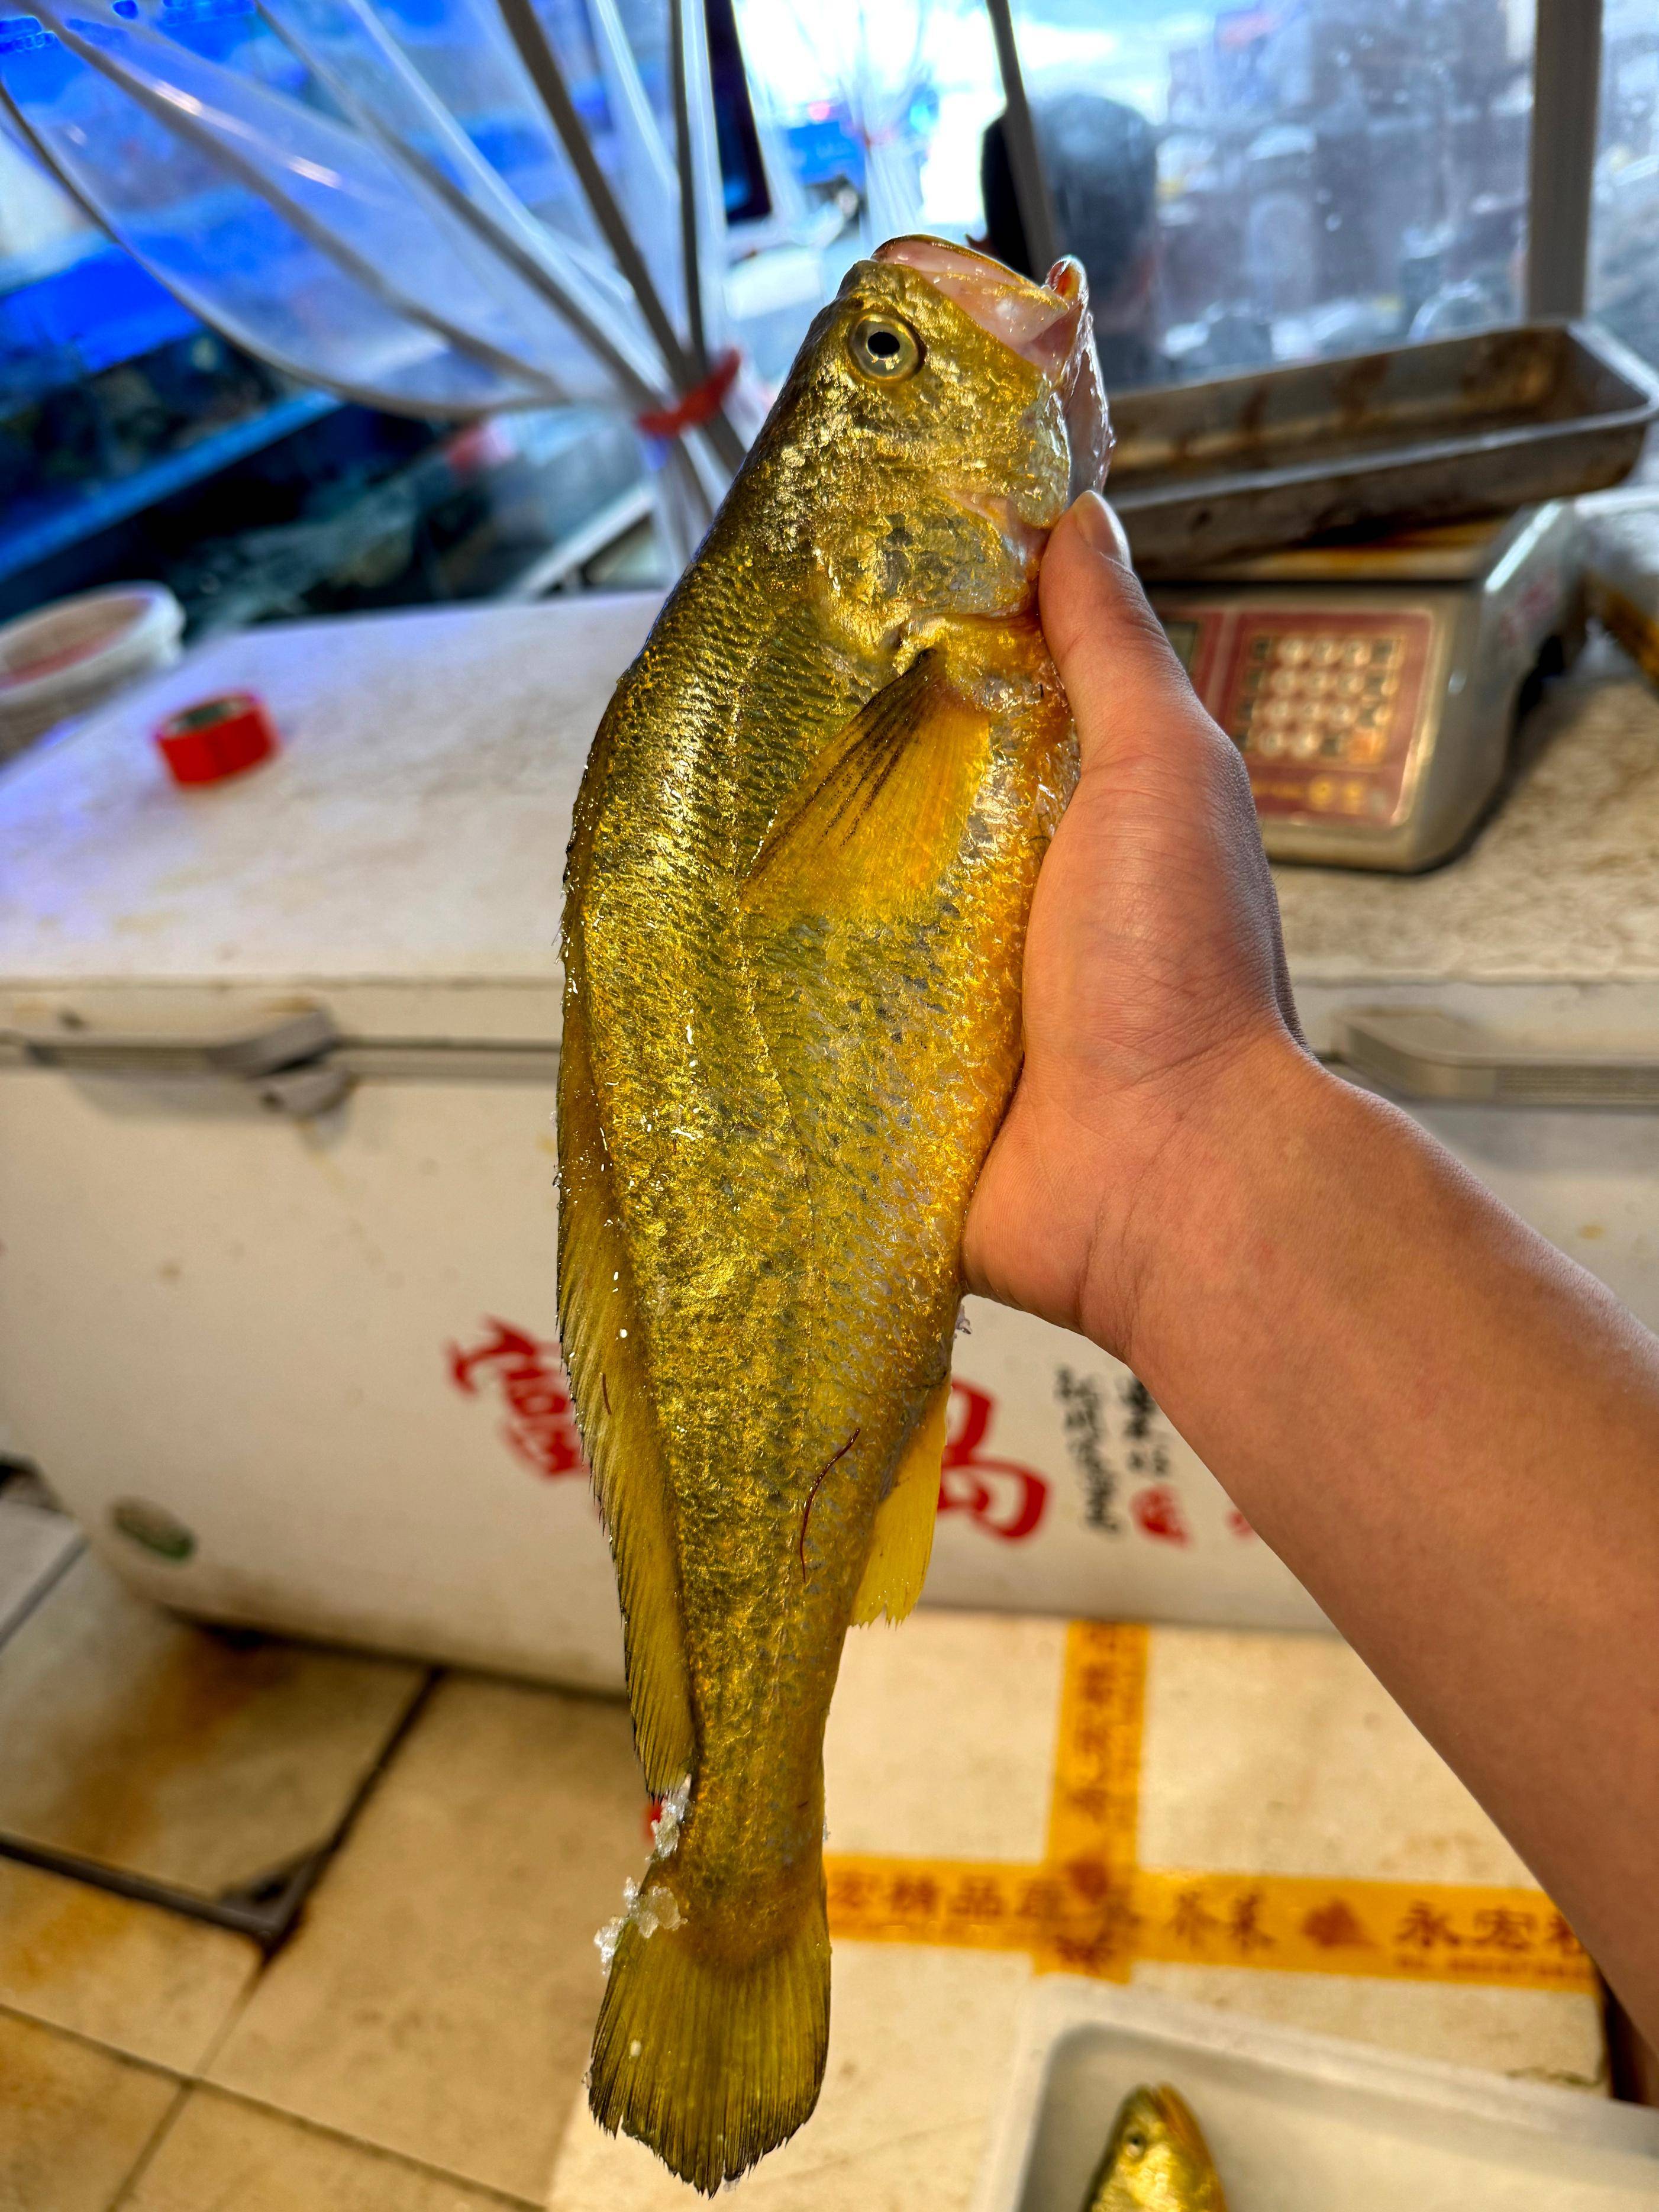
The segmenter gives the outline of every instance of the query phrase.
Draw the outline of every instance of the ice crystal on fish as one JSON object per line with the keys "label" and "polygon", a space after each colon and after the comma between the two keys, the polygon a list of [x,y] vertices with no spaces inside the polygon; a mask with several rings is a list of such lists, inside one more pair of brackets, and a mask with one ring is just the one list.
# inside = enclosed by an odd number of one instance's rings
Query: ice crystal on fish
{"label": "ice crystal on fish", "polygon": [[659,1928],[672,1931],[681,1924],[682,1917],[678,1901],[672,1892],[665,1885],[658,1884],[644,1893],[638,1901],[632,1916],[643,1938],[649,1938]]}
{"label": "ice crystal on fish", "polygon": [[597,1931],[593,1940],[599,1953],[602,1973],[608,1976],[618,1942],[626,1923],[625,1917],[618,1917],[606,1923]]}
{"label": "ice crystal on fish", "polygon": [[[647,1939],[660,1929],[672,1930],[682,1923],[683,1917],[678,1899],[665,1884],[658,1883],[642,1892],[640,1885],[630,1877],[623,1882],[623,1913],[604,1924],[593,1938],[600,1956],[602,1972],[608,1975],[623,1934],[630,1924],[637,1926],[642,1938]],[[678,1791],[672,1795],[680,1797],[683,1810],[684,1795]]]}
{"label": "ice crystal on fish", "polygon": [[653,1859],[662,1860],[671,1856],[677,1848],[680,1829],[688,1805],[690,1790],[690,1778],[688,1775],[660,1800],[659,1809],[651,1826]]}

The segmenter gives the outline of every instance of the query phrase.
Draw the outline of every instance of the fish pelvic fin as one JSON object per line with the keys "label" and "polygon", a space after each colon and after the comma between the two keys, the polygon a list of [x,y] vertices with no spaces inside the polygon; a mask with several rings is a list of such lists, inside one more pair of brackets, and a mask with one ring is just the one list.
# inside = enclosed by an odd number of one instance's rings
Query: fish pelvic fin
{"label": "fish pelvic fin", "polygon": [[854,1625],[866,1625],[884,1614],[894,1623],[904,1619],[919,1600],[929,1562],[936,1519],[951,1385],[949,1371],[928,1395],[916,1425],[900,1457],[890,1491],[878,1507],[869,1553],[850,1616]]}
{"label": "fish pelvic fin", "polygon": [[625,1672],[636,1748],[649,1790],[663,1796],[680,1784],[695,1765],[695,1733],[662,1451],[641,1363],[641,1337],[629,1258],[617,1229],[611,1170],[598,1112],[586,1013],[579,991],[566,991],[557,1118],[561,1184],[559,1238],[559,1313],[561,1338],[600,1510],[613,1553],[623,1625]]}
{"label": "fish pelvic fin", "polygon": [[830,740],[782,801],[739,893],[745,912],[777,921],[828,912],[896,915],[930,894],[956,855],[988,757],[990,717],[951,682],[942,650],[923,651],[903,674],[884,686]]}
{"label": "fish pelvic fin", "polygon": [[695,1919],[644,1936],[636,1923],[625,1926],[616,1950],[595,2034],[588,2081],[590,2109],[603,2129],[631,2136],[652,2149],[680,2179],[709,2196],[789,2138],[812,2114],[821,2087],[828,2041],[830,1954],[822,1873],[777,1944],[743,1963],[700,1939]]}

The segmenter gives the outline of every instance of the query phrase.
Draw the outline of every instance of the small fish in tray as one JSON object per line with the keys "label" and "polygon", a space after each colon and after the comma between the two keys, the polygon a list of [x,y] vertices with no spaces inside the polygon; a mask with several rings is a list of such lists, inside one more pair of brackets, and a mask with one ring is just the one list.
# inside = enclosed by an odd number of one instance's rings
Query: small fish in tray
{"label": "small fish in tray", "polygon": [[1180,2093],[1168,2084],[1138,2087],[1125,2099],[1117,2113],[1104,2154],[1080,2212],[1227,2212],[1220,2179],[1195,2117]]}
{"label": "small fish in tray", "polygon": [[561,1332],[619,1580],[635,1735],[648,1784],[668,1801],[653,1862],[617,1928],[589,2075],[592,2110],[708,2193],[791,2135],[814,2109],[825,2063],[830,1976],[823,1867],[823,1735],[847,1627],[915,1604],[933,1540],[967,1203],[1018,1073],[1022,945],[1036,872],[1077,775],[1073,721],[1036,621],[1036,573],[1048,534],[1077,491],[1102,480],[1109,441],[1080,267],[1062,261],[1040,287],[960,246],[907,238],[856,266],[818,319],[709,534],[620,685],[597,736],[579,799],[567,872],[566,996],[559,1108]]}

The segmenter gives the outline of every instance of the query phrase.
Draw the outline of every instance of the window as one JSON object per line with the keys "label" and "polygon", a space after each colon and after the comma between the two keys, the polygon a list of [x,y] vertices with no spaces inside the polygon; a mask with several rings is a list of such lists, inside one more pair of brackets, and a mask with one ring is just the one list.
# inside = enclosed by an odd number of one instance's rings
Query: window
{"label": "window", "polygon": [[[1108,384],[1174,380],[1486,326],[1522,314],[1534,0],[1266,0],[1266,5],[1181,6],[1178,0],[1012,0],[1013,24],[1061,245],[1089,266]],[[860,242],[897,227],[983,237],[1006,259],[1024,252],[997,122],[1004,105],[990,21],[981,0],[894,0],[892,6],[799,12],[779,0],[748,0],[740,15],[745,46],[811,188],[848,187],[866,199]],[[1630,12],[1653,19],[1653,0],[1629,0]]]}
{"label": "window", "polygon": [[1626,343],[1659,364],[1659,9],[1651,0],[1608,0],[1604,15],[1597,156],[1592,220],[1589,293],[1590,307]]}

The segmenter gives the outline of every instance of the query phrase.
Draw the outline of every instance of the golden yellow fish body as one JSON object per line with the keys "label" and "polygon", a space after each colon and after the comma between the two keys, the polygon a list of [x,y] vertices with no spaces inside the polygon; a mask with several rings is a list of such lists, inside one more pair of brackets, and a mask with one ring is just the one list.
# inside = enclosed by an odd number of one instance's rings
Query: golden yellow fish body
{"label": "golden yellow fish body", "polygon": [[1224,2191],[1203,2134],[1189,2106],[1176,2090],[1169,2085],[1140,2087],[1127,2096],[1115,2116],[1111,2137],[1081,2212],[1227,2212]]}
{"label": "golden yellow fish body", "polygon": [[[966,1206],[1018,1072],[1022,937],[1035,874],[1076,773],[1072,723],[1035,620],[1036,563],[1072,476],[1062,378],[1005,343],[915,268],[861,263],[821,318],[708,538],[621,684],[596,740],[578,805],[567,877],[565,1042],[560,1096],[562,1334],[620,1580],[636,1741],[653,1789],[690,1788],[617,1942],[590,2075],[595,2115],[648,2142],[681,2177],[709,2191],[797,2128],[816,2102],[828,2029],[829,1959],[822,1868],[823,1729],[848,1621],[914,1603],[930,1546]],[[1056,295],[1007,277],[1008,312],[1036,318]]]}

